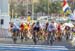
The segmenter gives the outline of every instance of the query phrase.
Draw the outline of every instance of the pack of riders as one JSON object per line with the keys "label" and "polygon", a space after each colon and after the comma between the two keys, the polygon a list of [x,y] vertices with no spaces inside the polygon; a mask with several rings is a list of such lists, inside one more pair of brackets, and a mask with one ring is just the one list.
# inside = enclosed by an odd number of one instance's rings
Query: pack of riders
{"label": "pack of riders", "polygon": [[[63,28],[62,24],[63,25],[63,23],[58,23],[55,25],[55,22],[54,21],[43,23],[42,24],[39,21],[35,22],[30,25],[30,23],[22,23],[19,25],[15,23],[12,22],[12,23],[10,23],[10,30],[11,30],[11,32],[15,33],[14,32],[17,32],[19,34],[19,32],[20,32],[25,35],[20,35],[23,36],[23,37],[26,36],[25,34],[27,34],[28,35],[28,32],[30,32],[30,33],[32,36],[35,36],[35,38],[37,37],[39,40],[40,36],[43,36],[44,38],[47,38],[45,40],[48,40],[50,38],[51,34],[53,34],[53,37],[55,37],[57,39],[61,40],[62,37],[62,34],[64,34],[64,31],[65,33],[69,31],[73,32],[73,34],[75,34],[75,27],[73,27],[72,30],[71,27],[68,26],[65,26],[65,28]],[[35,36],[35,33],[37,33],[37,36]],[[42,34],[44,34],[42,35]],[[35,40],[36,40],[36,39]]]}

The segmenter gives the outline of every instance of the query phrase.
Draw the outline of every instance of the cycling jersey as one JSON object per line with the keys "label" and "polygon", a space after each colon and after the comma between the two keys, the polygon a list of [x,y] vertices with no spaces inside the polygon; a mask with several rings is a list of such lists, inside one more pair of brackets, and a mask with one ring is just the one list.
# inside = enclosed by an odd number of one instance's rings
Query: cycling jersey
{"label": "cycling jersey", "polygon": [[24,24],[24,30],[28,30],[28,25],[26,24]]}
{"label": "cycling jersey", "polygon": [[47,29],[48,31],[52,31],[56,29],[55,28],[53,24],[49,24]]}
{"label": "cycling jersey", "polygon": [[40,25],[36,24],[35,24],[33,28],[34,31],[39,31],[40,29]]}
{"label": "cycling jersey", "polygon": [[75,28],[72,28],[72,32],[75,32]]}
{"label": "cycling jersey", "polygon": [[20,26],[21,30],[24,30],[24,25],[23,22]]}

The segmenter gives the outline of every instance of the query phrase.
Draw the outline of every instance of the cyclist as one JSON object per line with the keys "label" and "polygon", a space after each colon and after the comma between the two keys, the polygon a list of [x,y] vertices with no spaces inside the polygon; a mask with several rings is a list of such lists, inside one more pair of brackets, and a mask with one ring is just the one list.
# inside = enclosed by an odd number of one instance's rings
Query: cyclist
{"label": "cyclist", "polygon": [[20,28],[16,23],[12,23],[12,29],[13,35],[12,35],[14,43],[16,43],[17,37],[19,33]]}
{"label": "cyclist", "polygon": [[70,35],[70,31],[72,29],[68,26],[65,26],[65,32],[66,40],[69,40]]}
{"label": "cyclist", "polygon": [[55,30],[54,22],[53,21],[48,25],[47,29],[48,31],[48,35],[47,39],[48,45],[50,43],[52,46],[55,36],[55,32],[54,34]]}

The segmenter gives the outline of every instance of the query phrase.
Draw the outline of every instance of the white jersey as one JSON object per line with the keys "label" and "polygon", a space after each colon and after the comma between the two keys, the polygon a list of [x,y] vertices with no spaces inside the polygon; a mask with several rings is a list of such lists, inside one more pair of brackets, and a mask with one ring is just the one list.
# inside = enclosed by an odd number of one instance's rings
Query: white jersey
{"label": "white jersey", "polygon": [[13,29],[19,29],[20,27],[15,23],[14,22]]}
{"label": "white jersey", "polygon": [[49,24],[47,28],[48,31],[52,31],[56,29],[55,28],[54,24]]}
{"label": "white jersey", "polygon": [[45,29],[45,24],[40,24],[41,29]]}

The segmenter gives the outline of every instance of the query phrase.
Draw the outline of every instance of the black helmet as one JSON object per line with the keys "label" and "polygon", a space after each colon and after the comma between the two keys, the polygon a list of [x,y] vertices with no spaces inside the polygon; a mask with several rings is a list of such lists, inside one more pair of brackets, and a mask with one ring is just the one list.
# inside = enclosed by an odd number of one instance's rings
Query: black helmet
{"label": "black helmet", "polygon": [[36,23],[39,24],[39,21]]}

